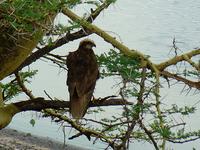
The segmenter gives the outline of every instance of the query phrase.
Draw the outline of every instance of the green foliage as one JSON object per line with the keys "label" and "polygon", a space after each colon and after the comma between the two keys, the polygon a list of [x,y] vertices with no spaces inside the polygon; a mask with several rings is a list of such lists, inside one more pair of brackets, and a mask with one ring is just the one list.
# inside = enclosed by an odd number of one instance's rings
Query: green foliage
{"label": "green foliage", "polygon": [[34,127],[36,122],[35,119],[31,119],[30,122],[30,123],[32,126],[33,127]]}
{"label": "green foliage", "polygon": [[177,132],[171,136],[171,139],[174,139],[179,142],[182,141],[186,140],[190,141],[190,139],[192,139],[194,137],[200,137],[200,130],[196,131],[188,132],[183,128],[182,128],[178,130],[177,131]]}
{"label": "green foliage", "polygon": [[54,28],[54,34],[59,35],[61,35],[69,32],[79,28],[82,26],[78,25],[80,24],[70,21],[69,22],[70,25],[66,26],[61,24],[56,25]]}
{"label": "green foliage", "polygon": [[3,19],[3,24],[0,26],[12,28],[18,32],[30,32],[34,33],[35,28],[36,26],[40,26],[40,24],[48,15],[52,15],[52,13],[58,10],[59,6],[59,1],[55,0],[53,0],[43,1],[42,3],[36,0],[17,0],[13,1],[6,1],[0,5],[0,9],[3,13],[1,14]]}
{"label": "green foliage", "polygon": [[[56,0],[46,0],[42,1],[32,0],[16,0],[14,1],[7,1],[3,2],[0,6],[1,17],[0,18],[1,21],[0,28],[6,28],[13,29],[15,32],[20,33],[26,33],[26,32],[34,34],[35,28],[39,26],[45,28],[49,28],[44,26],[43,27],[44,20],[52,15],[58,13],[62,6],[66,6],[70,8],[72,8],[78,5],[83,3],[81,0],[64,0],[60,1]],[[85,1],[84,3],[87,3],[95,5],[99,5],[98,1],[93,1],[89,0],[91,1]]]}
{"label": "green foliage", "polygon": [[33,71],[20,72],[20,76],[23,83],[26,83],[24,82],[30,83],[30,80],[28,80],[34,77],[32,76],[35,76],[37,74],[38,70],[31,70]]}
{"label": "green foliage", "polygon": [[63,0],[63,3],[67,5],[70,9],[77,5],[82,3],[82,1],[80,0]]}
{"label": "green foliage", "polygon": [[129,107],[127,106],[125,111],[123,111],[122,116],[124,117],[128,117],[134,119],[132,118],[137,119],[138,119],[138,115],[143,109],[143,105],[137,104],[135,105],[133,105]]}
{"label": "green foliage", "polygon": [[5,101],[9,100],[15,96],[17,96],[20,92],[21,94],[20,88],[17,82],[13,81],[9,82],[11,83],[3,84],[1,84],[1,86],[3,90],[3,97],[4,101]]}
{"label": "green foliage", "polygon": [[104,77],[107,76],[116,75],[120,75],[123,79],[132,80],[130,81],[135,81],[141,77],[141,75],[139,71],[139,64],[140,66],[139,60],[136,60],[128,57],[120,53],[118,53],[112,49],[108,52],[108,54],[105,53],[99,56],[98,55],[98,60],[100,65],[102,68],[102,74]]}
{"label": "green foliage", "polygon": [[194,107],[185,106],[183,107],[179,107],[175,104],[173,104],[171,108],[165,111],[170,114],[177,113],[179,113],[183,115],[189,115],[195,112],[196,108]]}
{"label": "green foliage", "polygon": [[154,132],[159,133],[162,137],[167,138],[169,138],[170,137],[172,133],[169,127],[167,126],[161,127],[159,121],[158,120],[154,120],[154,121],[150,126]]}
{"label": "green foliage", "polygon": [[108,0],[109,3],[114,3],[118,0]]}
{"label": "green foliage", "polygon": [[[162,108],[164,107],[160,105],[162,111],[160,116],[155,109],[158,104],[151,97],[160,96],[155,88],[151,88],[155,86],[155,79],[154,75],[149,72],[146,72],[145,88],[143,89],[142,102],[137,103],[140,95],[139,87],[141,86],[141,81],[142,75],[140,67],[140,60],[130,58],[111,49],[110,51],[99,56],[97,56],[99,64],[101,68],[101,75],[103,78],[108,76],[117,76],[121,77],[120,95],[123,95],[123,98],[133,99],[137,100],[135,105],[123,107],[122,115],[120,117],[104,118],[101,121],[102,123],[109,124],[109,126],[102,126],[106,132],[107,136],[116,136],[124,135],[128,129],[127,127],[128,125],[127,120],[137,120],[141,118],[145,120],[145,116],[149,116],[146,118],[152,118],[148,125],[147,125],[154,138],[163,139],[178,140],[178,139],[183,141],[188,140],[193,137],[199,137],[199,131],[189,132],[185,132],[183,124],[175,122],[170,119],[171,115],[175,115],[188,116],[195,112],[197,108],[188,106],[180,107],[174,103],[169,109]],[[139,140],[149,141],[149,137],[140,129],[135,130],[131,133],[132,137],[133,137]],[[195,72],[188,71],[184,73],[188,76],[199,76],[199,73]],[[175,125],[180,130],[173,130]],[[153,100],[151,102],[149,98]]]}
{"label": "green foliage", "polygon": [[[20,87],[18,82],[17,81],[15,77],[11,82],[3,84],[1,84],[1,85],[3,92],[3,97],[4,101],[7,101],[20,94],[22,91]],[[37,70],[32,70],[34,71],[20,72],[19,75],[21,79],[21,82],[24,84],[32,82],[30,80],[30,79],[37,74]]]}
{"label": "green foliage", "polygon": [[195,80],[195,78],[198,79],[200,78],[200,72],[196,70],[192,71],[186,69],[183,71],[183,75],[186,77],[194,78]]}

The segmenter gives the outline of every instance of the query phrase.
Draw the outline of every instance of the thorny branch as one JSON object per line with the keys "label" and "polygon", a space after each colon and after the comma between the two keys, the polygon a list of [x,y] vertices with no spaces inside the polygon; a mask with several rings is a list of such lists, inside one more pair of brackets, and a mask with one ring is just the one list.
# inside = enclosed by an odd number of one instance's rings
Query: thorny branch
{"label": "thorny branch", "polygon": [[20,75],[17,71],[17,73],[15,73],[16,79],[18,83],[18,84],[24,93],[28,96],[29,96],[30,99],[34,99],[34,97],[30,90],[26,88],[26,87],[21,79]]}
{"label": "thorny branch", "polygon": [[172,143],[177,143],[181,144],[189,142],[195,141],[200,139],[200,137],[194,137],[196,138],[191,138],[187,140],[182,140],[184,141],[179,140],[171,139],[173,140],[169,139],[167,140]]}
{"label": "thorny branch", "polygon": [[200,81],[195,81],[197,82],[193,81],[192,81],[188,79],[187,79],[176,74],[171,73],[167,71],[162,71],[160,74],[165,77],[170,78],[172,78],[178,81],[182,81],[180,82],[186,83],[184,84],[190,86],[188,87],[193,87],[200,90]]}
{"label": "thorny branch", "polygon": [[[64,109],[69,108],[69,101],[49,100],[45,100],[42,98],[34,98],[30,91],[26,88],[21,79],[18,73],[15,73],[17,81],[22,90],[33,100],[29,100],[13,103],[13,104],[22,111],[26,111],[31,110],[40,111],[46,109],[44,112],[59,119],[65,121],[71,125],[75,129],[79,132],[75,135],[71,137],[71,139],[75,138],[84,134],[89,140],[92,136],[98,138],[106,142],[114,149],[121,147],[126,149],[128,146],[129,140],[132,136],[131,134],[137,122],[139,124],[151,141],[156,149],[158,149],[157,143],[152,135],[152,133],[148,130],[140,119],[143,112],[142,108],[143,104],[145,90],[146,70],[147,69],[151,68],[152,72],[154,72],[156,77],[155,93],[156,101],[156,106],[158,117],[160,120],[159,124],[162,129],[164,127],[160,109],[159,90],[159,77],[163,76],[167,78],[172,78],[178,81],[181,81],[190,86],[195,88],[200,89],[200,82],[194,82],[172,73],[164,70],[171,65],[175,65],[181,61],[187,61],[192,67],[198,71],[200,66],[191,60],[192,57],[200,54],[200,49],[189,52],[179,56],[177,54],[175,57],[157,65],[153,63],[141,53],[136,51],[131,51],[125,46],[119,46],[117,42],[110,38],[114,47],[118,46],[119,48],[124,49],[129,51],[124,51],[128,56],[136,54],[142,59],[145,64],[141,65],[143,67],[142,76],[140,84],[140,89],[136,105],[140,106],[140,110],[136,117],[131,120],[127,119],[127,121],[111,124],[111,125],[106,123],[95,121],[97,120],[86,119],[86,120],[100,124],[107,127],[101,132],[100,132],[83,127],[75,121],[67,117],[62,114],[58,113],[50,109]],[[51,46],[46,46],[40,49],[28,57],[24,63],[15,71],[20,70],[24,67],[31,64],[33,62],[42,57],[44,57],[52,61],[58,65],[62,64],[62,62],[57,60],[63,60],[63,59],[54,55],[49,53],[49,52],[62,45],[74,40],[88,35],[96,32],[88,29],[84,25],[83,28],[77,32],[73,33],[68,33],[62,38],[53,43]],[[123,142],[118,146],[111,138],[106,136],[104,132],[114,127],[121,125],[127,125],[127,130],[122,137],[118,137]],[[112,98],[106,99],[97,101],[89,103],[89,107],[93,107],[115,105],[130,105],[134,104],[123,99]],[[98,16],[101,11],[111,4],[105,2],[99,7],[95,11],[91,11],[91,15],[86,19],[86,25],[88,25],[87,22],[91,22]],[[183,141],[178,141],[166,139],[163,139],[163,143],[162,147],[166,146],[165,145],[165,141],[181,143]],[[103,32],[97,32],[100,36]],[[199,138],[195,138],[187,141],[195,140]],[[49,56],[56,58],[56,59],[49,58]],[[106,41],[110,42],[108,37]],[[117,136],[112,139],[117,139]]]}
{"label": "thorny branch", "polygon": [[[166,68],[169,66],[174,65],[183,60],[188,61],[187,59],[200,54],[200,50],[194,50],[188,53],[178,56],[175,57],[169,60],[159,64],[155,64],[150,61],[145,55],[141,53],[136,50],[131,50],[127,47],[119,42],[104,31],[98,27],[94,25],[89,23],[85,20],[81,18],[68,9],[67,8],[63,8],[63,13],[74,21],[78,22],[83,28],[87,29],[92,32],[98,35],[104,39],[106,41],[111,44],[118,49],[124,54],[129,57],[134,58],[132,59],[137,58],[141,60],[141,67],[145,67],[144,66],[151,70],[154,75],[156,79],[155,80],[154,94],[156,101],[156,108],[157,116],[159,120],[159,124],[160,128],[164,129],[164,122],[160,106],[160,80],[161,72]],[[163,136],[163,140],[161,146],[162,149],[165,149],[166,140]],[[190,64],[195,68],[199,67],[198,66],[192,62],[189,61]],[[187,57],[184,56],[186,55]]]}
{"label": "thorny branch", "polygon": [[[51,44],[39,49],[39,50],[30,55],[14,72],[16,72],[29,65],[34,62],[38,59],[52,51],[57,48],[74,40],[79,39],[83,37],[87,36],[91,34],[92,33],[85,29],[82,29],[74,33],[67,32],[65,36]],[[93,22],[103,10],[107,8],[112,2],[109,2],[109,0],[106,0],[103,4],[98,7],[97,8],[97,9],[92,11],[90,15],[86,20],[89,22]]]}
{"label": "thorny branch", "polygon": [[[114,149],[115,149],[116,145],[113,141],[110,140],[110,137],[108,137],[101,133],[91,129],[83,128],[81,125],[77,124],[77,122],[70,119],[66,116],[64,116],[61,114],[55,112],[51,110],[46,110],[46,112],[50,115],[55,117],[61,120],[65,121],[70,124],[73,128],[80,132],[80,134],[84,135],[89,139],[92,137],[90,136],[96,137],[107,143],[109,143],[110,146]],[[77,136],[79,135],[78,133]]]}
{"label": "thorny branch", "polygon": [[[200,55],[200,49],[196,49],[196,50],[189,51],[188,53],[185,53],[179,56],[176,56],[168,60],[156,65],[157,68],[161,71],[162,71],[168,67],[174,65],[175,65],[179,62],[184,61],[188,61],[188,59],[190,59],[195,56]],[[200,69],[200,66],[196,65],[191,65],[198,70]]]}
{"label": "thorny branch", "polygon": [[[145,86],[146,74],[147,76],[146,72],[146,68],[143,68],[142,72],[142,76],[140,84],[140,89],[138,99],[138,103],[137,103],[140,107],[141,105],[140,113],[142,114],[143,112],[142,107],[144,99],[143,97],[145,92]],[[149,138],[152,142],[156,150],[159,150],[158,146],[156,142],[151,134],[142,122],[142,121],[143,120],[138,120],[138,122],[140,126],[145,132],[148,136]],[[140,115],[138,112],[138,116],[137,118],[139,119],[139,115]]]}
{"label": "thorny branch", "polygon": [[152,142],[156,150],[160,150],[159,149],[155,140],[151,133],[145,126],[142,122],[141,119],[138,123],[140,124],[140,126],[145,132],[147,134],[149,138]]}

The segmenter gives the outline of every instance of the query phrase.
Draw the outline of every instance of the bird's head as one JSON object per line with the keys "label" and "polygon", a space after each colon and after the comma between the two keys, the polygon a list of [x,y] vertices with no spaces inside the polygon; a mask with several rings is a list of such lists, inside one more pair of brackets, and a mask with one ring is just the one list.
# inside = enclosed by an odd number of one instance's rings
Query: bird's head
{"label": "bird's head", "polygon": [[93,47],[96,47],[95,43],[93,43],[95,42],[89,39],[85,39],[81,41],[79,45],[79,48],[91,50]]}

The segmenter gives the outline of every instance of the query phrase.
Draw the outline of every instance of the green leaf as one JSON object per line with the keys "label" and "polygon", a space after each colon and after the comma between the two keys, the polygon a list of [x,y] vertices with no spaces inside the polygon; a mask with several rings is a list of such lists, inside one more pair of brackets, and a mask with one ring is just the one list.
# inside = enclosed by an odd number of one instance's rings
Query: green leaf
{"label": "green leaf", "polygon": [[32,120],[31,118],[30,123],[32,126],[33,127],[34,127],[36,122],[33,118]]}

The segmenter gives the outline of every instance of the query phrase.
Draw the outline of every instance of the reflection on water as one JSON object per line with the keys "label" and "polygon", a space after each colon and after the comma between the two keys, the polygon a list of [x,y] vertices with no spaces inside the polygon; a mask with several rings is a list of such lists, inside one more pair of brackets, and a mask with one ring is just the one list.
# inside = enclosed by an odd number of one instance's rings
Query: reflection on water
{"label": "reflection on water", "polygon": [[[152,60],[156,62],[160,62],[170,57],[169,53],[171,49],[174,36],[177,41],[177,45],[181,50],[181,52],[192,49],[199,46],[200,42],[199,40],[200,34],[200,18],[199,20],[200,12],[199,10],[200,6],[200,1],[196,0],[185,1],[177,0],[138,0],[134,1],[130,0],[119,0],[116,4],[105,10],[94,23],[110,34],[114,36],[126,45],[131,48],[139,50],[144,53],[150,55]],[[39,75],[36,76],[32,85],[32,89],[35,95],[40,96],[44,96],[43,90],[46,90],[54,96],[65,100],[67,96],[67,88],[65,84],[66,77],[64,72],[59,73],[55,71],[55,68],[41,62],[33,64],[33,67],[39,69]],[[46,120],[40,120],[36,122],[36,125],[33,129],[29,123],[30,113],[24,113],[16,116],[10,127],[44,136],[48,136],[56,140],[63,141],[62,129],[57,125]],[[185,105],[189,104],[192,105],[196,103],[199,99],[199,95],[185,96],[183,93],[180,97],[180,87],[175,87],[168,90],[166,86],[162,89],[163,97],[163,104],[168,105],[171,103],[175,103]],[[116,82],[112,80],[106,81],[98,81],[95,93],[96,96],[105,96],[114,91],[114,94],[117,89],[113,89],[112,86]],[[97,46],[97,54],[108,51],[111,47],[111,45],[107,44],[100,38],[94,35],[89,38],[93,38]],[[73,141],[71,143],[86,147],[90,147],[93,143],[87,141],[84,136]],[[146,143],[142,143],[142,148],[141,144],[136,142],[131,145],[133,149],[148,150],[152,149],[154,148]],[[171,148],[176,149],[190,149],[194,146],[198,147],[198,142],[193,142],[192,144],[176,145],[177,146],[171,145]],[[200,113],[187,118],[181,118],[187,120],[193,120],[193,123],[189,124],[189,127],[193,128],[197,128],[200,122],[196,119]],[[67,51],[76,49],[78,41],[64,47]],[[100,144],[96,145],[95,150],[106,146]],[[62,47],[58,50],[62,53],[66,54]],[[48,78],[46,78],[46,72],[48,72]],[[62,16],[60,17],[61,21],[63,22]],[[105,83],[110,86],[105,87]],[[59,88],[59,92],[55,90]],[[196,107],[200,107],[198,103]],[[79,9],[75,10],[79,12]]]}

